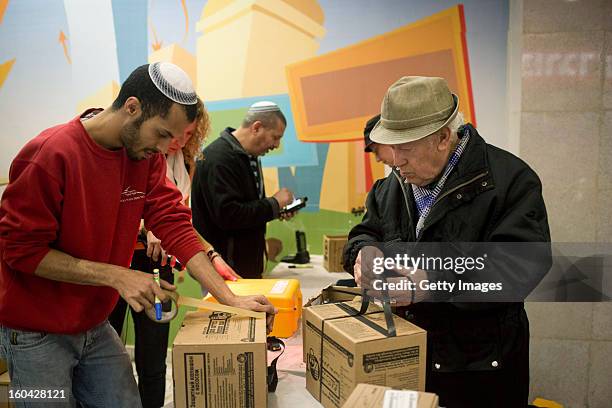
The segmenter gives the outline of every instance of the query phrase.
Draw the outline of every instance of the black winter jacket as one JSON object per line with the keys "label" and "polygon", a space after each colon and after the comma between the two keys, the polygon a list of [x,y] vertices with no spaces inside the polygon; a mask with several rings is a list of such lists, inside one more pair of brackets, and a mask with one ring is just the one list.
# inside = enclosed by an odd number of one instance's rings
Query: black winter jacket
{"label": "black winter jacket", "polygon": [[278,204],[274,198],[259,198],[254,175],[249,162],[249,156],[231,133],[234,129],[226,128],[218,139],[204,149],[204,159],[198,161],[193,181],[191,202],[194,227],[215,249],[238,274],[245,278],[260,278],[263,270],[266,223],[274,219],[278,211]]}
{"label": "black winter jacket", "polygon": [[[419,242],[550,242],[550,234],[540,179],[529,166],[514,155],[486,143],[470,124],[459,131],[469,130],[470,139],[460,160],[447,180],[426,221]],[[528,323],[522,303],[459,304],[455,303],[423,303],[410,306],[406,312],[412,321],[428,331],[428,372],[456,372],[468,370],[494,370],[504,368],[510,359],[529,357],[512,355],[518,343],[528,342]],[[367,210],[361,223],[351,230],[343,259],[345,270],[351,273],[359,250],[368,243],[397,241],[416,242],[415,229],[418,215],[410,186],[402,182],[393,172],[387,178],[376,181],[367,198],[366,205]],[[531,273],[537,274],[537,283],[550,267],[550,257],[545,259]]]}

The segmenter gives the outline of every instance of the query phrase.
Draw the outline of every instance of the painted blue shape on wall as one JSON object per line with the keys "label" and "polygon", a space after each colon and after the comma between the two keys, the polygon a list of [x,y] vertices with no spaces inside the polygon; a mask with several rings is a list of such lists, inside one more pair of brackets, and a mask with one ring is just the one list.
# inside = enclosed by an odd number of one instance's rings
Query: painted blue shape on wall
{"label": "painted blue shape on wall", "polygon": [[[305,195],[298,190],[296,180],[289,167],[278,167],[278,174],[279,186],[286,188],[293,192],[297,196],[301,196]],[[271,193],[273,192],[268,192]]]}
{"label": "painted blue shape on wall", "polygon": [[112,0],[112,5],[118,63],[120,82],[123,83],[134,69],[141,65],[146,64],[148,60],[147,47],[147,0]]}
{"label": "painted blue shape on wall", "polygon": [[324,170],[327,155],[329,148],[329,143],[316,143],[316,149],[318,164],[317,166],[304,166],[296,167],[294,176],[289,168],[278,168],[279,186],[289,188],[295,195],[300,197],[304,196],[308,197],[307,205],[303,211],[314,212],[319,211],[321,190]]}
{"label": "painted blue shape on wall", "polygon": [[[243,98],[219,101],[207,102],[206,107],[209,112],[225,110],[234,110],[248,107],[258,101],[266,100],[276,103],[280,108],[287,120],[287,126],[282,141],[282,152],[274,154],[274,152],[262,157],[262,167],[278,167],[280,172],[280,168],[294,166],[317,166],[321,163],[318,159],[317,144],[300,142],[297,138],[288,94],[279,94],[277,95],[271,95]],[[236,124],[227,124],[234,126]]]}

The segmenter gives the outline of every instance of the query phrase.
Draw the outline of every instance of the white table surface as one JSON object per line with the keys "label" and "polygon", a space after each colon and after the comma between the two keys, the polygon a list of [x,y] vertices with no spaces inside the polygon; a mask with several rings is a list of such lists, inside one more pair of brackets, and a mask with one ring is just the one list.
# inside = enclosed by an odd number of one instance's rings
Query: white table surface
{"label": "white table surface", "polygon": [[[302,338],[300,321],[299,330],[292,337],[284,340],[286,347],[285,353],[279,359],[277,365],[279,380],[276,392],[268,394],[268,407],[291,408],[304,407],[322,407],[305,388],[305,365],[302,360]],[[322,267],[322,255],[311,255],[311,262],[312,268],[306,269],[290,269],[288,263],[280,263],[269,273],[263,278],[288,279],[299,279],[304,303],[311,297],[319,294],[322,289],[339,280],[353,278],[350,274],[344,272],[340,273],[330,273]]]}

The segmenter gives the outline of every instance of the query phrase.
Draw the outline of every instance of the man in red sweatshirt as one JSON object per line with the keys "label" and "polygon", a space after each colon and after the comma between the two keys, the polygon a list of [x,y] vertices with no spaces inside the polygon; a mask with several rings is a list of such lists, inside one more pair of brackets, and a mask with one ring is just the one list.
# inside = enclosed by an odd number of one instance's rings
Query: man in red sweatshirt
{"label": "man in red sweatshirt", "polygon": [[[137,311],[153,306],[155,295],[165,301],[166,296],[148,274],[128,269],[141,220],[187,268],[192,277],[224,304],[274,314],[274,308],[264,296],[236,297],[213,268],[191,225],[191,211],[181,203],[181,193],[167,180],[164,154],[173,138],[180,135],[195,118],[197,97],[190,80],[181,69],[171,63],[157,63],[138,67],[126,80],[112,106],[105,110],[90,110],[69,122],[46,130],[26,144],[11,164],[10,181],[0,202],[0,352],[7,359],[13,388],[59,390],[64,399],[45,401],[62,405],[78,401],[86,406],[139,407],[140,399],[126,350],[107,320],[120,295]],[[162,289],[175,290],[173,285],[162,282]]]}

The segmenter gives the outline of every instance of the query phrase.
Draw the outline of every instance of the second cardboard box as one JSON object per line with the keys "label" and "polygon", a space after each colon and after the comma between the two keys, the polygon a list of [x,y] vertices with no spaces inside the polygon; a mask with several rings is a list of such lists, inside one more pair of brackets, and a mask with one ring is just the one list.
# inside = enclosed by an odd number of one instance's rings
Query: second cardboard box
{"label": "second cardboard box", "polygon": [[175,408],[219,408],[223,407],[248,408],[266,407],[267,401],[266,332],[266,320],[240,316],[219,312],[193,312],[187,314],[174,341],[172,354]]}
{"label": "second cardboard box", "polygon": [[343,405],[357,384],[362,383],[386,386],[394,388],[425,391],[426,334],[424,330],[397,316],[393,316],[397,333],[396,337],[389,337],[384,314],[379,306],[371,305],[365,314],[354,316],[360,307],[360,301],[352,301],[310,306],[303,310],[303,350],[306,363],[306,388],[324,407],[339,407]]}

